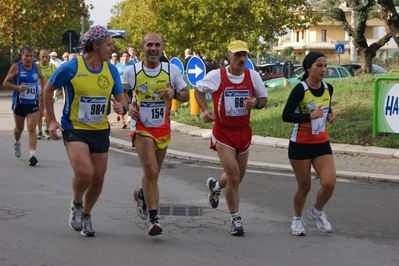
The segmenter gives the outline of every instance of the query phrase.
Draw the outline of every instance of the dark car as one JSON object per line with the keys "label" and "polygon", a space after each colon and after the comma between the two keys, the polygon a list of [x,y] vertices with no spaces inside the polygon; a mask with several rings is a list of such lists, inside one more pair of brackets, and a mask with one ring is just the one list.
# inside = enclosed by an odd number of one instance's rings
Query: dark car
{"label": "dark car", "polygon": [[259,65],[255,67],[255,69],[260,75],[263,81],[269,80],[270,79],[283,77],[283,64],[277,63],[273,64],[269,64]]}
{"label": "dark car", "polygon": [[[342,64],[340,65],[348,69],[349,72],[353,75],[355,75],[356,71],[360,69],[362,65],[361,63],[350,63],[346,64]],[[378,65],[374,64],[372,64],[372,74],[381,74],[388,73],[388,71],[382,67]]]}

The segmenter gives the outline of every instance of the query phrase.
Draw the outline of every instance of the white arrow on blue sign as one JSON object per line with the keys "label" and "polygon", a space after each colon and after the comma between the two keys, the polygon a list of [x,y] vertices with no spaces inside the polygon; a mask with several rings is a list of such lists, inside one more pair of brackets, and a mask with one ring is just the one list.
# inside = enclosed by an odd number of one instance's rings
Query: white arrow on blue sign
{"label": "white arrow on blue sign", "polygon": [[251,60],[248,58],[247,59],[245,67],[253,70],[255,69],[253,64]]}
{"label": "white arrow on blue sign", "polygon": [[173,57],[170,61],[170,63],[176,65],[179,69],[180,72],[183,77],[184,74],[184,69],[183,64],[179,58],[175,57]]}
{"label": "white arrow on blue sign", "polygon": [[205,65],[203,61],[198,57],[191,57],[187,64],[187,78],[188,80],[192,86],[196,86],[196,83],[204,78],[205,74]]}

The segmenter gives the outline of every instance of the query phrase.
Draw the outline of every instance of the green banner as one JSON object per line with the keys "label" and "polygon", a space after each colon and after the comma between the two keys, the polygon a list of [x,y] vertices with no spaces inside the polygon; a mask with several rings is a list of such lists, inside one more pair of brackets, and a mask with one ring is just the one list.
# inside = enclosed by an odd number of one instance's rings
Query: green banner
{"label": "green banner", "polygon": [[[399,133],[399,77],[387,76],[376,78],[374,85],[374,99],[373,122],[373,137],[375,137],[378,132]],[[383,81],[393,81],[398,83],[385,82]]]}

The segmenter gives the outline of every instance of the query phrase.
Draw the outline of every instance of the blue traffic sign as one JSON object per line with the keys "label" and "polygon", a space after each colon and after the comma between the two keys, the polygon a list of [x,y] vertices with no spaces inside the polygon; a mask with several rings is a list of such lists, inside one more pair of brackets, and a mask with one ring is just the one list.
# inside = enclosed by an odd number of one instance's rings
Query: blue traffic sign
{"label": "blue traffic sign", "polygon": [[335,44],[335,54],[344,54],[345,48],[344,46],[346,45],[343,44]]}
{"label": "blue traffic sign", "polygon": [[190,83],[192,86],[196,86],[196,83],[204,78],[205,74],[205,65],[203,61],[198,57],[193,57],[195,56],[191,57],[187,64],[187,78]]}
{"label": "blue traffic sign", "polygon": [[173,57],[170,61],[170,63],[176,65],[179,69],[180,72],[183,77],[184,74],[184,69],[183,64],[180,59],[176,58],[178,57]]}
{"label": "blue traffic sign", "polygon": [[254,70],[255,68],[252,62],[248,57],[246,63],[245,67],[250,69]]}

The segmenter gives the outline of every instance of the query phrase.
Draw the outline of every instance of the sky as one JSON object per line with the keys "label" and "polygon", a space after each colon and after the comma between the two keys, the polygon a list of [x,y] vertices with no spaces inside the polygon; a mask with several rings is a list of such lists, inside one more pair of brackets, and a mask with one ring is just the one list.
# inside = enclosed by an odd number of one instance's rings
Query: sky
{"label": "sky", "polygon": [[93,25],[99,25],[106,26],[108,23],[112,15],[110,10],[113,6],[119,2],[123,1],[121,0],[85,0],[86,4],[90,3],[94,6],[94,10],[90,10],[90,20],[94,21]]}

